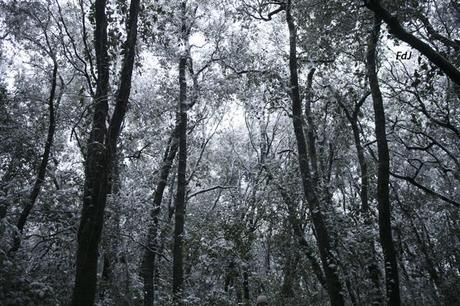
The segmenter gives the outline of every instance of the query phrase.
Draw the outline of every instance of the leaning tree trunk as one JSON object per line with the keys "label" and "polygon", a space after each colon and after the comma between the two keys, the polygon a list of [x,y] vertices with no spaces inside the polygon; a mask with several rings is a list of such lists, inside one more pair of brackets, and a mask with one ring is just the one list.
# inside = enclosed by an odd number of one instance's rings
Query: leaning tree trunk
{"label": "leaning tree trunk", "polygon": [[314,228],[317,234],[317,243],[326,279],[327,289],[329,296],[332,305],[344,305],[343,289],[338,274],[338,265],[332,251],[330,240],[330,235],[327,228],[320,201],[317,194],[318,190],[317,181],[313,180],[310,171],[309,161],[303,126],[303,118],[299,87],[298,75],[297,70],[298,70],[296,50],[297,44],[296,39],[296,28],[293,17],[291,13],[291,1],[288,1],[286,8],[286,18],[289,30],[290,45],[289,58],[290,82],[290,94],[292,102],[293,125],[296,138],[298,154],[299,164],[305,197],[308,204]]}
{"label": "leaning tree trunk", "polygon": [[182,295],[184,278],[183,265],[183,242],[185,215],[186,191],[187,180],[186,178],[187,156],[187,96],[186,71],[188,51],[187,41],[188,37],[185,17],[186,11],[185,1],[181,3],[182,15],[182,24],[181,29],[183,49],[179,61],[179,89],[180,87],[179,98],[178,134],[179,142],[177,186],[177,191],[175,203],[175,220],[174,235],[173,258],[173,297],[175,305],[182,305]]}
{"label": "leaning tree trunk", "polygon": [[15,239],[14,244],[10,252],[14,252],[18,250],[20,246],[21,237],[20,237],[23,232],[26,223],[29,215],[36,202],[46,175],[46,171],[53,142],[56,127],[55,116],[54,101],[56,92],[58,72],[58,67],[57,60],[53,57],[53,69],[50,93],[48,100],[49,116],[49,121],[47,137],[45,144],[44,152],[41,160],[35,182],[29,197],[24,208],[23,209],[17,222],[18,235]]}
{"label": "leaning tree trunk", "polygon": [[85,162],[85,177],[83,205],[78,234],[78,242],[75,283],[73,293],[72,304],[81,306],[94,305],[96,291],[97,275],[98,248],[102,232],[105,206],[110,185],[109,181],[112,164],[116,155],[116,145],[127,108],[131,85],[131,80],[134,63],[135,46],[137,35],[137,24],[140,0],[132,0],[130,6],[126,40],[119,86],[116,96],[116,105],[108,129],[105,124],[108,114],[109,64],[108,54],[107,31],[106,0],[95,0],[95,44],[98,75],[92,129],[88,143],[87,154]]}
{"label": "leaning tree trunk", "polygon": [[166,188],[169,174],[178,149],[178,126],[176,125],[168,142],[168,145],[164,155],[163,161],[154,195],[153,204],[153,208],[151,212],[151,217],[149,223],[146,246],[143,257],[142,266],[142,274],[144,289],[144,306],[152,306],[154,303],[154,276],[157,247],[157,238],[159,215],[164,192],[165,188]]}
{"label": "leaning tree trunk", "polygon": [[373,102],[375,121],[375,130],[378,150],[377,197],[379,216],[379,234],[384,256],[386,285],[388,305],[401,305],[399,285],[399,278],[396,253],[392,236],[391,221],[391,208],[389,194],[389,174],[390,176],[389,162],[390,158],[385,128],[385,116],[382,95],[379,86],[376,68],[376,50],[380,29],[380,19],[375,16],[373,28],[368,41],[367,62],[368,76]]}

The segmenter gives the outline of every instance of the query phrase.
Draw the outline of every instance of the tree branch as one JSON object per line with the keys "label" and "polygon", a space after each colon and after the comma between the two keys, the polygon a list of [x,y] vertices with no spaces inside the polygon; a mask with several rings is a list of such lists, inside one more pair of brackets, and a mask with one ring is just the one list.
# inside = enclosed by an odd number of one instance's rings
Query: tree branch
{"label": "tree branch", "polygon": [[460,85],[460,71],[444,57],[424,42],[404,29],[396,17],[392,16],[381,4],[379,0],[364,0],[364,3],[367,8],[371,10],[386,23],[389,29],[389,33],[392,34],[399,39],[407,43],[411,46],[416,49],[424,55],[439,68],[454,82],[458,85]]}
{"label": "tree branch", "polygon": [[192,194],[187,197],[187,200],[191,199],[191,198],[203,193],[209,192],[218,189],[224,189],[222,190],[228,189],[237,188],[237,186],[222,186],[218,185],[213,187],[201,190],[198,191]]}

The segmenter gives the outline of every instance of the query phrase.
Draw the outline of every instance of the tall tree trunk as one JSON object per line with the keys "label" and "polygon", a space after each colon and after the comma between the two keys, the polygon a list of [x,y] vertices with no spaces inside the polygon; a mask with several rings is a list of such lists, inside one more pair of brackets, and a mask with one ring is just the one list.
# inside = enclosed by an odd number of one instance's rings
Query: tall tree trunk
{"label": "tall tree trunk", "polygon": [[367,61],[368,77],[372,95],[375,120],[375,129],[378,151],[378,168],[377,191],[377,197],[379,216],[379,234],[384,256],[386,285],[388,305],[401,305],[399,285],[399,279],[396,253],[392,236],[391,221],[391,208],[389,194],[389,178],[390,172],[389,165],[389,152],[385,128],[385,116],[382,96],[379,86],[376,68],[376,50],[380,29],[380,20],[375,16],[373,28],[368,41]]}
{"label": "tall tree trunk", "polygon": [[131,79],[134,62],[135,47],[137,35],[137,23],[140,4],[138,0],[132,0],[130,4],[129,17],[123,62],[120,78],[120,84],[116,96],[116,105],[108,129],[105,124],[108,114],[109,62],[108,54],[107,31],[106,0],[95,0],[95,18],[96,22],[95,35],[95,44],[98,75],[92,129],[88,143],[87,154],[85,162],[85,173],[84,196],[78,238],[78,242],[75,283],[73,292],[72,305],[94,305],[96,291],[98,248],[102,232],[105,206],[110,185],[109,181],[112,164],[116,155],[116,145],[120,132],[122,122],[126,112],[131,85]]}
{"label": "tall tree trunk", "polygon": [[175,205],[175,220],[174,235],[173,258],[173,297],[175,305],[182,305],[182,295],[184,278],[183,265],[183,242],[185,215],[186,193],[187,177],[186,179],[187,157],[187,96],[186,71],[188,51],[186,17],[186,5],[184,1],[181,3],[182,17],[182,26],[181,26],[183,50],[179,60],[179,117],[178,128],[179,147],[178,160],[177,191]]}
{"label": "tall tree trunk", "polygon": [[103,221],[103,212],[106,201],[108,182],[107,156],[104,143],[107,131],[106,120],[108,113],[109,62],[107,47],[107,19],[105,9],[107,0],[95,0],[95,19],[96,23],[95,34],[95,44],[97,67],[97,81],[92,128],[88,143],[85,170],[84,198],[78,235],[78,244],[76,264],[76,274],[73,292],[72,304],[80,306],[94,304],[96,289],[97,257],[97,252]]}
{"label": "tall tree trunk", "polygon": [[49,116],[49,122],[46,142],[43,155],[39,167],[36,179],[34,185],[24,208],[23,209],[17,222],[18,236],[15,237],[14,244],[10,252],[14,252],[18,250],[20,246],[21,237],[20,237],[23,232],[26,223],[31,211],[34,206],[40,192],[43,183],[45,179],[49,158],[54,137],[56,124],[55,119],[54,101],[56,92],[58,72],[58,65],[56,59],[53,57],[53,68],[50,93],[48,100]]}
{"label": "tall tree trunk", "polygon": [[146,245],[149,246],[144,251],[142,266],[142,275],[144,287],[144,306],[152,306],[154,303],[154,280],[155,262],[157,246],[157,236],[159,216],[162,201],[165,188],[166,188],[169,174],[178,149],[178,127],[177,124],[168,142],[168,145],[164,155],[163,161],[154,195],[153,204],[147,237],[147,241]]}
{"label": "tall tree trunk", "polygon": [[299,89],[298,75],[297,70],[298,70],[296,50],[297,44],[296,39],[296,28],[293,17],[291,13],[291,1],[288,1],[286,8],[286,18],[289,30],[290,47],[289,58],[290,82],[290,94],[292,102],[293,125],[297,143],[298,156],[300,169],[305,197],[308,203],[311,216],[317,236],[317,242],[323,267],[325,273],[327,288],[330,299],[332,305],[344,305],[344,301],[342,285],[339,279],[336,260],[332,252],[330,241],[330,236],[327,228],[318,196],[318,190],[317,181],[313,180],[311,176],[308,157],[307,146],[303,129],[303,121],[302,108]]}
{"label": "tall tree trunk", "polygon": [[123,296],[119,280],[116,278],[116,274],[119,270],[117,265],[120,261],[119,255],[121,246],[120,235],[120,204],[117,198],[121,188],[120,175],[120,161],[119,154],[113,164],[111,175],[110,191],[107,205],[109,206],[105,215],[104,226],[102,237],[103,267],[99,293],[100,299],[103,300],[106,293],[114,300],[118,300]]}

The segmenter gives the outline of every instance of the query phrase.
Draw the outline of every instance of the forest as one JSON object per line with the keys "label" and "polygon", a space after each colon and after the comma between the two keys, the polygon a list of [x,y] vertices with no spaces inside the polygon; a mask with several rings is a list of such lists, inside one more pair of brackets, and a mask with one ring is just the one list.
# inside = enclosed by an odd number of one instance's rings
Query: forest
{"label": "forest", "polygon": [[460,305],[460,0],[0,0],[0,305],[140,305],[349,306],[370,305]]}

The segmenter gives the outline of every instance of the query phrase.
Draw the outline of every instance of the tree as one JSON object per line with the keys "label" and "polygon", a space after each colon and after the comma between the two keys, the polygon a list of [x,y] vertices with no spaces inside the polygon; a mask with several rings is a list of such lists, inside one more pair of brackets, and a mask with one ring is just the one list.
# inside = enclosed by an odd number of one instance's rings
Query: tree
{"label": "tree", "polygon": [[[296,137],[300,172],[302,177],[302,184],[306,199],[309,204],[310,213],[317,235],[317,242],[326,279],[327,288],[332,305],[344,305],[344,299],[342,293],[342,288],[337,269],[338,265],[332,251],[330,243],[330,235],[325,223],[323,213],[323,209],[317,195],[318,188],[315,184],[316,179],[311,177],[309,162],[316,163],[315,156],[308,155],[306,139],[304,134],[303,127],[302,110],[297,71],[297,57],[296,50],[297,46],[296,39],[296,26],[293,19],[292,13],[292,4],[289,0],[286,5],[286,19],[289,30],[289,51],[290,93],[292,104],[292,120]],[[309,137],[309,147],[311,151],[314,147],[314,145]]]}
{"label": "tree", "polygon": [[144,305],[154,305],[154,279],[155,263],[158,246],[157,240],[159,216],[164,192],[168,182],[168,177],[172,167],[178,148],[178,126],[176,126],[172,132],[167,144],[162,162],[161,169],[158,177],[158,181],[155,190],[153,200],[153,207],[151,211],[151,220],[148,225],[147,244],[146,242],[147,248],[145,248],[142,263],[142,274],[144,285]]}
{"label": "tree", "polygon": [[385,128],[385,114],[382,95],[379,86],[376,67],[376,53],[377,45],[380,29],[380,20],[376,18],[369,38],[367,54],[367,63],[369,83],[371,91],[375,116],[375,130],[378,149],[378,164],[377,197],[379,216],[379,228],[380,240],[384,255],[386,284],[388,305],[401,305],[399,285],[399,279],[396,252],[392,235],[391,222],[391,207],[389,190],[390,186],[389,180],[390,174],[390,158]]}
{"label": "tree", "polygon": [[87,154],[85,162],[85,181],[83,205],[78,235],[78,243],[75,284],[72,301],[73,305],[93,305],[96,292],[97,255],[103,224],[104,212],[107,195],[110,189],[110,181],[112,165],[116,155],[116,147],[122,124],[127,108],[131,85],[131,80],[134,63],[135,48],[137,35],[137,23],[140,6],[139,0],[133,0],[130,5],[127,29],[127,36],[123,61],[120,77],[120,83],[116,97],[116,104],[108,127],[106,127],[106,121],[108,114],[109,64],[108,59],[106,2],[106,0],[98,0],[95,4],[95,17],[96,21],[95,42],[97,69],[97,87],[96,91],[92,130],[88,143]]}
{"label": "tree", "polygon": [[[87,305],[95,304],[160,305],[252,305],[258,295],[265,295],[272,305],[365,305],[396,304],[421,305],[458,305],[460,258],[459,218],[460,140],[459,86],[438,65],[414,48],[409,59],[396,58],[396,52],[409,46],[396,35],[379,34],[378,25],[370,22],[381,17],[358,1],[272,1],[260,0],[226,1],[203,0],[173,1],[32,1],[1,1],[0,15],[0,304]],[[402,28],[454,66],[458,64],[459,10],[454,0],[366,1],[371,6],[379,3]],[[44,154],[53,116],[54,130],[47,165],[43,169]],[[19,250],[8,254],[19,234],[17,222],[25,219]],[[29,214],[27,204],[38,181],[40,191]],[[37,179],[38,169],[45,170],[41,183]]]}
{"label": "tree", "polygon": [[178,138],[179,146],[178,150],[177,191],[174,207],[175,220],[174,235],[173,264],[173,294],[175,304],[182,305],[182,295],[184,279],[183,272],[183,245],[185,216],[186,194],[186,181],[187,159],[187,113],[186,70],[188,53],[188,37],[189,29],[187,28],[186,9],[186,3],[182,1],[181,6],[181,18],[182,22],[181,29],[181,52],[179,60],[179,81],[180,89],[179,93],[178,128]]}

